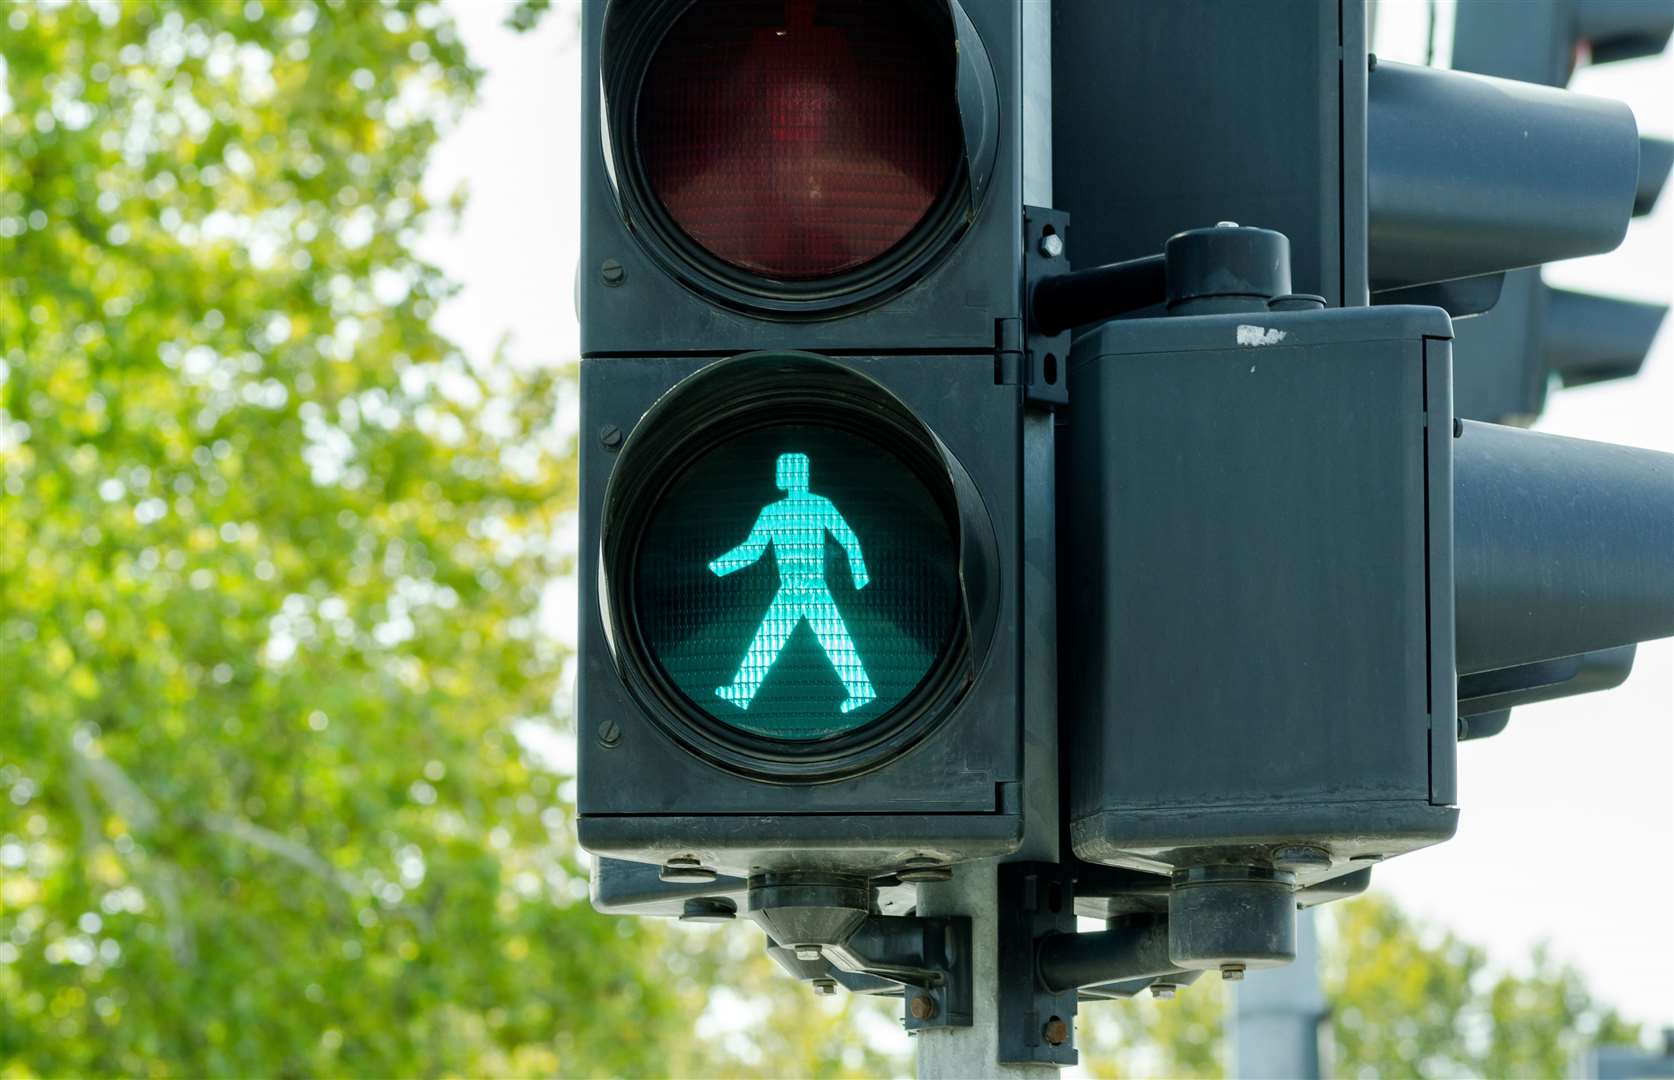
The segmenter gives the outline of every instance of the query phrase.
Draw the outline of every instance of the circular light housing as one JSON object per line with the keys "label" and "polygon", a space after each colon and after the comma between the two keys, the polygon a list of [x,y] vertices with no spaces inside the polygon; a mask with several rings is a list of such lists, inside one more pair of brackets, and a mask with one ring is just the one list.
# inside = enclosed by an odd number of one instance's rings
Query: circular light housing
{"label": "circular light housing", "polygon": [[649,187],[677,227],[712,256],[740,270],[786,281],[826,278],[868,264],[901,244],[952,189],[964,160],[950,35],[938,33],[919,5],[895,0],[745,0],[727,4],[694,3],[672,26],[651,58],[640,93],[635,128],[636,142]]}
{"label": "circular light housing", "polygon": [[824,780],[866,770],[904,751],[942,720],[974,675],[973,638],[966,586],[974,574],[991,587],[993,538],[984,513],[972,511],[973,488],[939,442],[887,391],[852,370],[806,354],[769,354],[724,360],[682,382],[643,419],[617,461],[606,495],[601,557],[604,614],[621,672],[657,722],[682,744],[733,770],[783,781]]}
{"label": "circular light housing", "polygon": [[624,217],[648,252],[677,278],[710,299],[772,318],[824,318],[878,302],[914,282],[943,258],[969,225],[993,164],[997,108],[992,71],[968,18],[949,0],[646,0],[636,5],[613,4],[607,13],[601,56],[608,160]]}

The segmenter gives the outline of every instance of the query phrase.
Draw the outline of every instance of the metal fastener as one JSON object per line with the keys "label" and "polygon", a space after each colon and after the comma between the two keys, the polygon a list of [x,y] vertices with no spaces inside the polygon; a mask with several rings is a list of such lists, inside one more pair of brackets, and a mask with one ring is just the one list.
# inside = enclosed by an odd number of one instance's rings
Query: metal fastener
{"label": "metal fastener", "polygon": [[814,979],[812,983],[815,994],[821,996],[835,996],[837,987],[835,980],[827,978]]}
{"label": "metal fastener", "polygon": [[1220,972],[1224,981],[1241,981],[1245,976],[1246,966],[1242,963],[1229,963],[1221,965]]}
{"label": "metal fastener", "polygon": [[1271,856],[1273,866],[1277,869],[1296,873],[1314,869],[1330,868],[1332,858],[1325,849],[1310,845],[1290,845],[1274,849]]}
{"label": "metal fastener", "polygon": [[623,438],[621,429],[615,425],[606,425],[601,430],[599,436],[601,444],[608,449],[615,450],[622,444]]}
{"label": "metal fastener", "polygon": [[695,898],[684,901],[680,921],[706,923],[722,923],[733,920],[736,916],[736,907],[733,901],[723,898]]}
{"label": "metal fastener", "polygon": [[619,286],[625,279],[625,271],[621,263],[613,258],[604,261],[601,267],[601,277],[605,285],[612,287]]}
{"label": "metal fastener", "polygon": [[822,954],[820,947],[816,945],[803,945],[795,947],[794,954],[799,961],[814,962],[821,960]]}
{"label": "metal fastener", "polygon": [[614,747],[621,741],[621,731],[618,722],[614,720],[608,719],[601,722],[596,729],[597,738],[601,745],[607,748]]}
{"label": "metal fastener", "polygon": [[952,875],[951,868],[935,859],[921,856],[907,860],[897,874],[898,879],[904,883],[917,883],[942,882],[950,880]]}
{"label": "metal fastener", "polygon": [[1058,258],[1064,253],[1064,243],[1062,237],[1054,232],[1043,235],[1039,242],[1038,249],[1041,255],[1048,258]]}
{"label": "metal fastener", "polygon": [[716,871],[702,865],[698,859],[692,856],[678,856],[669,859],[663,866],[659,876],[661,881],[668,883],[706,883],[714,881],[717,876]]}
{"label": "metal fastener", "polygon": [[1044,1041],[1051,1046],[1060,1046],[1069,1038],[1069,1025],[1061,1018],[1053,1016],[1043,1025],[1042,1034]]}
{"label": "metal fastener", "polygon": [[910,1013],[913,1018],[921,1021],[933,1018],[936,1014],[936,1003],[931,997],[921,994],[912,996],[909,1008]]}
{"label": "metal fastener", "polygon": [[1176,995],[1178,988],[1175,984],[1165,983],[1157,983],[1150,986],[1151,994],[1154,998],[1162,1000],[1172,1000]]}

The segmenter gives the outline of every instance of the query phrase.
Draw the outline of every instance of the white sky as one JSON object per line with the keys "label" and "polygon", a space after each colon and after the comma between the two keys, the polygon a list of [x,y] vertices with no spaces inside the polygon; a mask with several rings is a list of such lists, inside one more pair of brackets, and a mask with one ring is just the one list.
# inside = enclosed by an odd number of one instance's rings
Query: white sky
{"label": "white sky", "polygon": [[[1593,990],[1633,1017],[1655,1025],[1674,1023],[1674,642],[1641,645],[1633,676],[1618,690],[1516,710],[1505,734],[1460,747],[1461,828],[1453,842],[1379,866],[1374,888],[1489,949],[1496,963],[1517,968],[1540,940],[1583,970]],[[560,0],[536,34],[518,35],[501,27],[502,3],[455,1],[454,13],[472,56],[488,70],[481,103],[439,149],[429,182],[436,193],[468,182],[472,197],[461,230],[429,238],[427,250],[464,288],[443,310],[443,327],[474,358],[487,358],[503,335],[510,334],[512,356],[525,363],[573,363],[579,346],[572,291],[578,253],[579,59],[576,0]],[[1554,433],[1674,451],[1674,328],[1666,322],[1642,374],[1635,380],[1555,393],[1538,427]],[[1635,221],[1622,247],[1612,254],[1551,266],[1546,279],[1554,285],[1667,303],[1674,292],[1674,193],[1668,193],[1652,217]],[[1581,70],[1571,88],[1629,102],[1644,134],[1674,136],[1674,61],[1664,57]],[[1421,61],[1424,5],[1416,0],[1385,0],[1376,50],[1385,58]],[[574,590],[568,583],[554,589],[560,635],[573,640]],[[1446,57],[1446,5],[1441,55]]]}

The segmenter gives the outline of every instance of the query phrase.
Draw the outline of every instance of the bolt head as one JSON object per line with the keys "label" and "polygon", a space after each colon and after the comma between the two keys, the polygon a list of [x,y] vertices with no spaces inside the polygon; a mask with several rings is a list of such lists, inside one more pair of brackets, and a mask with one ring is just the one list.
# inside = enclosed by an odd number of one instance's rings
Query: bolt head
{"label": "bolt head", "polygon": [[1174,984],[1159,983],[1154,985],[1150,988],[1153,998],[1164,1000],[1171,1000],[1176,996],[1177,988]]}
{"label": "bolt head", "polygon": [[927,857],[916,857],[906,861],[897,874],[898,879],[904,883],[944,882],[951,879],[952,872],[950,867],[934,859]]}
{"label": "bolt head", "polygon": [[1224,981],[1239,981],[1245,978],[1245,965],[1241,963],[1230,963],[1221,965],[1220,972]]}
{"label": "bolt head", "polygon": [[936,1005],[933,999],[927,995],[921,994],[915,994],[911,999],[909,1006],[909,1012],[914,1019],[921,1020],[928,1020],[936,1015]]}
{"label": "bolt head", "polygon": [[612,747],[618,744],[621,738],[620,725],[614,720],[604,720],[597,726],[597,736],[600,743],[606,747]]}
{"label": "bolt head", "polygon": [[1043,1025],[1042,1037],[1045,1042],[1052,1046],[1061,1046],[1069,1037],[1069,1028],[1067,1023],[1059,1017],[1054,1016]]}
{"label": "bolt head", "polygon": [[714,881],[717,876],[716,871],[701,864],[694,856],[679,856],[667,860],[659,875],[660,880],[666,883],[706,883]]}
{"label": "bolt head", "polygon": [[681,921],[703,923],[723,923],[733,920],[736,916],[736,908],[732,901],[720,898],[695,898],[684,901],[682,913],[679,917]]}
{"label": "bolt head", "polygon": [[1225,220],[1216,222],[1216,228],[1236,228],[1240,227],[1238,223],[1234,221]]}
{"label": "bolt head", "polygon": [[812,984],[815,994],[821,996],[835,996],[837,988],[836,983],[833,979],[815,979]]}
{"label": "bolt head", "polygon": [[804,962],[816,962],[822,959],[822,952],[818,946],[810,945],[802,945],[795,948],[794,953],[797,959]]}
{"label": "bolt head", "polygon": [[601,444],[608,449],[615,450],[621,446],[623,439],[622,429],[615,425],[606,425],[601,430],[599,436]]}
{"label": "bolt head", "polygon": [[1047,258],[1058,258],[1064,253],[1064,243],[1062,237],[1054,233],[1042,235],[1039,242],[1038,249],[1041,255]]}
{"label": "bolt head", "polygon": [[625,279],[625,269],[617,259],[606,259],[601,266],[601,277],[605,285],[612,287],[619,286]]}

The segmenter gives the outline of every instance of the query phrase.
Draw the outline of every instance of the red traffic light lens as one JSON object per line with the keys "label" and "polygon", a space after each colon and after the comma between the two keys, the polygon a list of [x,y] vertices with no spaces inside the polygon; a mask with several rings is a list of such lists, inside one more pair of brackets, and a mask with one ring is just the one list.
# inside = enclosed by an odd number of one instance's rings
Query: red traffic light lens
{"label": "red traffic light lens", "polygon": [[879,258],[906,239],[953,187],[962,161],[963,141],[955,95],[954,42],[918,5],[897,0],[696,0],[669,29],[645,73],[635,122],[638,150],[648,184],[678,227],[705,251],[736,268],[782,281],[820,279],[856,269]]}

